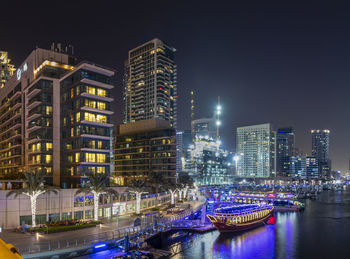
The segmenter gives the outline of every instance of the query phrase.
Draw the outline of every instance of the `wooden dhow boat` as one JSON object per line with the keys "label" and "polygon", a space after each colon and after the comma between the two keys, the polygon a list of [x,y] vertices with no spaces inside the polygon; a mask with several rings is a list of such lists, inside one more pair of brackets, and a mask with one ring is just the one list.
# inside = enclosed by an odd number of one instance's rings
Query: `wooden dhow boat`
{"label": "wooden dhow boat", "polygon": [[254,204],[240,204],[238,205],[232,205],[221,207],[215,210],[213,215],[207,215],[207,216],[217,229],[221,232],[235,232],[242,231],[254,228],[266,224],[271,216],[273,216],[273,211],[274,209],[272,205],[262,204],[264,205]]}

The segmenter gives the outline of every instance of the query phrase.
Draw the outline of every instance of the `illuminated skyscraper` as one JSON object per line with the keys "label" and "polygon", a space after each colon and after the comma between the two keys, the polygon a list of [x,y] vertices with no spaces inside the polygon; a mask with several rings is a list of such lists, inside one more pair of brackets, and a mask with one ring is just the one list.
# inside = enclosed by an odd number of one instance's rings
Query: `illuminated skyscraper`
{"label": "illuminated skyscraper", "polygon": [[10,60],[11,61],[8,57],[8,53],[3,51],[0,51],[0,88],[3,88],[5,84],[13,74],[16,69],[15,70],[14,65],[10,64]]}
{"label": "illuminated skyscraper", "polygon": [[124,113],[124,123],[134,122],[136,121],[157,118],[169,121],[171,127],[176,128],[177,110],[177,69],[174,59],[174,55],[176,50],[158,39],[154,39],[129,51],[128,59],[125,63],[124,90],[123,91]]}
{"label": "illuminated skyscraper", "polygon": [[312,156],[316,157],[318,161],[319,165],[319,176],[323,178],[329,176],[331,169],[331,162],[329,158],[329,143],[330,131],[328,130],[311,130],[312,138]]}
{"label": "illuminated skyscraper", "polygon": [[274,173],[274,162],[275,145],[274,134],[269,123],[265,123],[267,124],[263,124],[237,128],[237,143],[236,152],[238,156],[238,175],[242,177],[269,177],[270,173]]}
{"label": "illuminated skyscraper", "polygon": [[109,82],[115,71],[87,62],[77,63],[71,52],[62,49],[60,44],[52,46],[51,50],[37,48],[29,55],[0,91],[0,158],[0,174],[5,180],[23,169],[30,169],[34,171],[43,171],[46,175],[46,183],[69,188],[79,186],[85,182],[89,173],[110,173],[112,148],[112,137],[110,117],[113,112],[110,108],[110,103],[114,100],[110,96],[110,91],[114,86]]}
{"label": "illuminated skyscraper", "polygon": [[319,178],[319,162],[317,158],[317,157],[312,156],[308,156],[307,158],[306,156],[306,177],[309,178],[315,178],[315,179]]}
{"label": "illuminated skyscraper", "polygon": [[289,127],[287,128],[280,128],[277,130],[276,139],[276,154],[277,170],[277,174],[280,176],[291,176],[290,174],[290,170],[289,166],[292,161],[291,162],[291,157],[294,156],[294,144],[295,140],[294,135],[294,129]]}

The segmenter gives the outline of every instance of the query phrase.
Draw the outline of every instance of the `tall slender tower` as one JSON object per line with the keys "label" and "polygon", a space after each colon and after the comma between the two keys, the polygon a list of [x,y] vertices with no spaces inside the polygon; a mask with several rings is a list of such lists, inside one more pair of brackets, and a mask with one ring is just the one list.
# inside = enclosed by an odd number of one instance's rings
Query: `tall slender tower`
{"label": "tall slender tower", "polygon": [[312,156],[316,157],[318,159],[319,167],[319,176],[323,177],[327,177],[329,174],[331,170],[331,162],[329,158],[329,139],[330,131],[326,129],[324,130],[313,130],[311,131],[312,137]]}
{"label": "tall slender tower", "polygon": [[154,39],[129,51],[128,55],[128,59],[125,63],[124,90],[123,92],[124,110],[124,123],[132,122],[149,119],[157,118],[169,121],[171,127],[176,128],[177,112],[177,68],[174,59],[176,49],[171,47],[158,39]]}
{"label": "tall slender tower", "polygon": [[193,120],[194,122],[194,91],[192,90],[190,91],[191,97],[191,124]]}

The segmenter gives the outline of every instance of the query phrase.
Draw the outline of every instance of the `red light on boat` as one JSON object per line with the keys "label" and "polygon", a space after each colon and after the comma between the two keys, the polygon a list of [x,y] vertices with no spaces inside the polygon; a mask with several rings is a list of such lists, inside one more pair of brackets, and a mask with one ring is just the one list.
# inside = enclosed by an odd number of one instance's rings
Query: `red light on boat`
{"label": "red light on boat", "polygon": [[272,225],[274,225],[276,222],[275,217],[273,216],[271,217],[270,217],[267,223],[267,224]]}

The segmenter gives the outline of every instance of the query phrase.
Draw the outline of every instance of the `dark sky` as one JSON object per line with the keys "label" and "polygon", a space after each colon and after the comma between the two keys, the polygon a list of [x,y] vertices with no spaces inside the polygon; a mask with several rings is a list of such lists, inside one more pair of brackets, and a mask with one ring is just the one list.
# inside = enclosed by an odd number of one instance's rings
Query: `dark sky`
{"label": "dark sky", "polygon": [[275,127],[294,126],[296,131],[296,145],[310,155],[311,145],[310,129],[315,128],[326,128],[331,130],[331,156],[334,170],[348,170],[350,136],[349,131],[350,126],[348,100],[350,96],[350,6],[338,1],[226,1],[140,1],[85,1],[46,1],[42,3],[29,1],[7,1],[1,4],[0,27],[0,49],[8,51],[17,66],[36,47],[49,48],[51,42],[72,43],[78,57],[114,68],[117,72],[116,87],[114,92],[116,121],[121,122],[121,82],[124,62],[128,50],[156,36],[177,49],[179,108],[179,129],[189,128],[189,90],[195,89],[196,117],[210,116],[220,94],[223,106],[223,121],[222,134],[226,147],[234,148],[234,133],[236,127],[271,122]]}

